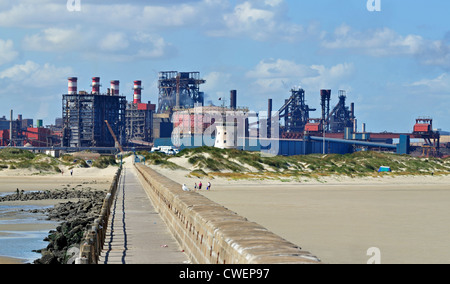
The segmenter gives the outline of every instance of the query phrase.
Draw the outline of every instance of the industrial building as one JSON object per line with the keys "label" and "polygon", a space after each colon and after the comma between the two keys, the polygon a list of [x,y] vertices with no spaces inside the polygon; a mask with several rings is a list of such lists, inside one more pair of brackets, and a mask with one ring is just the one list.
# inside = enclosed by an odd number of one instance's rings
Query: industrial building
{"label": "industrial building", "polygon": [[128,145],[143,145],[149,146],[152,140],[153,136],[153,116],[156,109],[156,104],[151,104],[150,100],[148,103],[142,103],[141,98],[142,82],[139,80],[135,80],[133,87],[134,92],[133,95],[133,101],[127,103],[126,108],[125,121],[126,143]]}
{"label": "industrial building", "polygon": [[63,119],[63,146],[68,147],[114,147],[116,144],[114,137],[110,132],[108,128],[108,122],[119,143],[123,144],[125,140],[125,120],[126,98],[118,95],[118,82],[114,81],[106,94],[101,94],[100,89],[100,77],[92,77],[92,90],[90,93],[83,91],[77,92],[77,77],[70,77],[68,80],[68,94],[64,94],[62,99]]}
{"label": "industrial building", "polygon": [[[111,81],[111,86],[105,94],[100,93],[100,78],[96,77],[92,78],[92,91],[88,93],[83,91],[77,92],[77,77],[69,77],[68,94],[63,94],[62,147],[115,147],[119,144],[130,149],[144,148],[172,145],[174,135],[183,140],[180,147],[215,146],[220,148],[265,149],[265,145],[259,145],[253,141],[258,139],[266,144],[276,139],[279,143],[278,155],[292,155],[314,153],[347,153],[355,151],[372,149],[410,153],[410,139],[424,139],[426,147],[430,147],[428,154],[439,148],[439,134],[432,130],[432,120],[417,120],[412,133],[367,133],[363,124],[362,131],[358,132],[354,103],[347,104],[346,91],[339,90],[334,108],[331,104],[333,98],[331,90],[324,89],[319,91],[320,99],[321,115],[311,115],[316,109],[308,106],[305,89],[299,88],[291,88],[289,97],[277,112],[273,112],[272,99],[268,101],[267,114],[250,112],[248,108],[237,108],[237,90],[230,90],[230,106],[204,106],[204,94],[199,87],[207,81],[202,79],[199,72],[162,71],[158,73],[158,105],[142,102],[142,81],[134,80],[132,100],[127,101],[125,96],[119,94],[119,81]],[[28,139],[42,140],[39,135],[40,130],[30,129],[27,135]],[[393,141],[398,139],[400,144],[393,145]],[[13,133],[22,134],[13,128]],[[7,131],[0,136],[6,137]]]}
{"label": "industrial building", "polygon": [[200,91],[200,85],[205,83],[206,81],[200,77],[200,72],[187,72],[165,71],[159,73],[158,87],[159,91],[158,104],[158,114],[165,113],[172,113],[177,110],[189,108],[193,108],[197,104],[204,105],[204,93]]}

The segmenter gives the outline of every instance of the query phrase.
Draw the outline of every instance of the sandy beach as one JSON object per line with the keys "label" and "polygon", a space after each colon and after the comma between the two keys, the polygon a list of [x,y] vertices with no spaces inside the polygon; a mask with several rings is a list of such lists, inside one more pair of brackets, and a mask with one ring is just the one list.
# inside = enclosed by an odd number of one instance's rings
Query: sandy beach
{"label": "sandy beach", "polygon": [[[111,184],[113,177],[118,168],[112,166],[105,169],[91,168],[75,168],[72,176],[68,170],[64,171],[64,174],[40,174],[26,170],[8,170],[0,171],[0,194],[13,193],[18,189],[21,191],[35,191],[72,189],[83,190],[107,190]],[[6,236],[12,232],[47,232],[55,227],[54,223],[37,222],[37,224],[31,223],[27,220],[19,223],[11,223],[10,219],[14,219],[18,216],[1,215],[0,218],[0,237]],[[61,202],[61,200],[37,200],[29,201],[2,202],[0,205],[5,206],[51,206]],[[15,264],[24,263],[24,259],[18,259],[0,256],[0,264]],[[66,202],[71,200],[64,200]]]}
{"label": "sandy beach", "polygon": [[[366,264],[373,255],[368,255],[368,250],[374,247],[380,250],[380,263],[431,263],[450,263],[450,246],[447,239],[450,234],[450,176],[412,176],[394,177],[387,176],[380,178],[327,177],[320,180],[307,180],[300,183],[261,180],[231,181],[225,179],[201,180],[204,185],[210,180],[213,189],[206,192],[205,187],[199,192],[210,199],[267,228],[273,232],[319,257],[324,263],[335,264]],[[187,185],[192,189],[195,182],[199,183],[200,179],[186,177],[187,171],[173,171],[154,166],[150,166],[166,176]]]}

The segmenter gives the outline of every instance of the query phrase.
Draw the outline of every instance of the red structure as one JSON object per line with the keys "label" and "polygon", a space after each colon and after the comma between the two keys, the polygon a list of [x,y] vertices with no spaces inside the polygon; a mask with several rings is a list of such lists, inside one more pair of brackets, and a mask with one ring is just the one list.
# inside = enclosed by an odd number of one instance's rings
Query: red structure
{"label": "red structure", "polygon": [[10,131],[8,130],[0,130],[0,146],[8,146],[10,137]]}
{"label": "red structure", "polygon": [[52,134],[50,129],[44,128],[40,127],[42,128],[27,128],[27,130],[23,132],[23,133],[25,137],[24,145],[28,143],[32,145],[34,147],[40,147],[51,146],[53,142],[52,138]]}

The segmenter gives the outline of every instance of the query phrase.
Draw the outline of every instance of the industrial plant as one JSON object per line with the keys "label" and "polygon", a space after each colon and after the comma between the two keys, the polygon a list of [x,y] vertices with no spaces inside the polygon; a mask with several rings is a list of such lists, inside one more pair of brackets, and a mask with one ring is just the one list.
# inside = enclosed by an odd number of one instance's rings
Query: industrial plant
{"label": "industrial plant", "polygon": [[[112,80],[106,92],[101,90],[101,82],[99,77],[93,77],[89,91],[78,90],[78,77],[69,77],[67,93],[62,94],[61,118],[57,119],[54,124],[44,127],[41,119],[33,126],[33,119],[23,119],[21,115],[14,119],[12,110],[9,119],[0,117],[0,147],[25,147],[36,150],[45,149],[57,149],[63,151],[77,151],[85,149],[96,151],[116,152],[126,150],[150,150],[153,146],[197,147],[206,145],[222,148],[234,148],[246,150],[267,151],[277,155],[298,155],[314,153],[337,153],[341,154],[367,150],[387,151],[420,156],[439,156],[448,155],[450,142],[447,136],[434,129],[432,118],[418,118],[409,133],[371,133],[366,131],[365,123],[359,130],[355,109],[355,104],[346,102],[348,98],[345,90],[338,90],[336,95],[329,89],[317,90],[317,94],[320,98],[320,107],[316,108],[307,104],[307,98],[315,96],[314,91],[311,95],[301,88],[292,88],[279,109],[273,110],[273,100],[269,98],[267,111],[255,112],[246,107],[237,107],[238,94],[237,90],[230,90],[229,104],[219,106],[205,105],[205,95],[200,88],[206,81],[202,79],[199,72],[162,71],[158,75],[158,105],[142,101],[142,80],[133,81],[132,100],[127,101],[127,94],[120,93],[120,80]],[[274,149],[266,146],[276,141],[278,146]],[[318,108],[320,115],[312,115]],[[418,145],[410,141],[421,141]]]}

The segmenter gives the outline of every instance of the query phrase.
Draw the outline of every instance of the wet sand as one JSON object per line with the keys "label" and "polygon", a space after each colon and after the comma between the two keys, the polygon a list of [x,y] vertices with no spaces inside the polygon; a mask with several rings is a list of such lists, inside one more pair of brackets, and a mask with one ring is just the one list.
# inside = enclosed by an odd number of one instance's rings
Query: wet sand
{"label": "wet sand", "polygon": [[0,264],[24,264],[25,262],[24,260],[13,258],[5,257],[1,257],[0,255]]}

